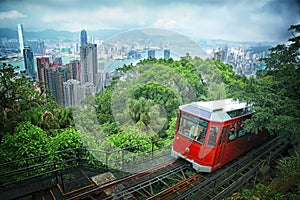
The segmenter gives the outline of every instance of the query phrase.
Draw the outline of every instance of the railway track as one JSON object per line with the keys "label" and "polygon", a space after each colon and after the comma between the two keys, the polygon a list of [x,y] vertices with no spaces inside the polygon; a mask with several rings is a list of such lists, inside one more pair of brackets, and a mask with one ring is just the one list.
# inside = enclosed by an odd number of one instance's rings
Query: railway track
{"label": "railway track", "polygon": [[250,152],[239,158],[230,164],[218,170],[214,173],[209,175],[206,180],[191,188],[185,191],[179,195],[175,198],[176,200],[187,199],[223,199],[228,196],[234,192],[247,181],[258,173],[259,169],[267,163],[269,163],[280,155],[280,153],[287,149],[289,144],[289,139],[281,137],[277,137],[260,147]]}
{"label": "railway track", "polygon": [[[243,184],[256,174],[261,167],[267,162],[269,162],[278,156],[283,151],[287,148],[289,142],[286,139],[277,137],[267,143],[259,148],[248,153],[222,168],[211,174],[205,173],[196,173],[187,163],[182,160],[173,160],[148,170],[106,183],[81,194],[66,199],[107,199],[148,199],[146,200],[155,199],[222,199],[235,191]],[[109,196],[103,196],[103,190],[108,189],[109,188],[118,188]]]}
{"label": "railway track", "polygon": [[113,188],[125,183],[135,182],[139,180],[143,180],[144,178],[161,170],[166,170],[175,168],[181,165],[185,162],[179,162],[174,159],[170,161],[162,164],[153,168],[146,170],[142,172],[130,175],[123,178],[117,179],[106,183],[96,187],[88,191],[69,197],[65,198],[68,200],[90,199],[94,199],[102,195],[103,198],[103,191],[107,189]]}
{"label": "railway track", "polygon": [[[196,184],[200,182],[201,174],[196,174],[194,170],[183,161],[181,160],[174,165],[156,172],[157,173],[150,174],[136,181],[131,182],[124,184],[126,188],[119,193],[105,199],[126,199],[130,196],[133,200],[136,197],[144,199],[165,199],[169,196],[174,196],[173,194],[181,192],[187,184]],[[167,188],[165,189],[162,192],[162,188]]]}

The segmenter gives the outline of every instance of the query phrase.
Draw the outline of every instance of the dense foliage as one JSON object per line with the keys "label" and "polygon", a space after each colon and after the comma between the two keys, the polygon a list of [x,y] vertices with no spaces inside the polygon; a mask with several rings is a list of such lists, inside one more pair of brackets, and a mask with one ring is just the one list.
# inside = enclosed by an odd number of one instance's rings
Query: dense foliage
{"label": "dense foliage", "polygon": [[245,85],[236,85],[232,87],[236,97],[246,101],[254,105],[255,113],[252,119],[248,121],[247,125],[250,130],[255,131],[266,128],[273,134],[283,134],[286,138],[291,135],[294,153],[290,156],[280,159],[275,170],[276,175],[267,181],[263,180],[258,184],[251,188],[245,188],[234,194],[230,199],[300,199],[300,158],[299,154],[300,130],[300,81],[299,77],[300,71],[300,25],[296,25],[289,27],[293,37],[289,39],[289,44],[285,45],[278,45],[270,50],[269,56],[265,59],[266,67],[264,70],[258,71],[256,78],[251,78],[247,80]]}
{"label": "dense foliage", "polygon": [[[231,96],[230,90],[228,90],[227,85],[232,84],[244,84],[243,78],[235,74],[231,67],[218,61],[209,59],[205,60],[198,58],[185,57],[180,60],[176,61],[172,59],[146,59],[139,62],[136,66],[130,65],[125,65],[119,68],[120,76],[105,90],[97,94],[95,99],[97,116],[100,122],[102,128],[106,130],[106,126],[110,126],[119,127],[119,131],[122,131],[122,127],[129,125],[133,126],[137,125],[142,130],[151,130],[158,134],[158,137],[166,137],[170,124],[171,119],[176,116],[179,105],[194,101],[227,98]],[[113,128],[116,134],[118,128]]]}
{"label": "dense foliage", "polygon": [[236,92],[235,96],[239,99],[244,100],[253,104],[256,112],[248,127],[254,130],[265,128],[274,133],[283,134],[291,133],[294,137],[299,137],[300,127],[300,81],[299,77],[300,71],[299,53],[300,43],[300,25],[290,27],[294,32],[295,30],[294,37],[289,40],[291,44],[287,45],[278,45],[270,50],[269,56],[265,59],[266,67],[265,69],[258,72],[256,78],[251,78],[247,80],[247,84],[242,87],[232,89]]}
{"label": "dense foliage", "polygon": [[282,200],[295,200],[300,198],[300,157],[299,153],[296,153],[291,156],[288,156],[279,160],[277,164],[277,169],[276,167],[275,174],[276,174],[274,178],[266,181],[259,181],[259,183],[253,183],[253,180],[251,181],[244,187],[227,199],[228,200],[242,199],[245,200],[259,199]]}
{"label": "dense foliage", "polygon": [[74,125],[72,118],[72,114],[70,109],[66,109],[58,105],[53,101],[50,98],[44,85],[37,83],[26,77],[22,76],[18,76],[17,72],[18,68],[11,65],[6,65],[4,62],[0,67],[0,107],[1,111],[0,118],[0,139],[7,134],[13,134],[15,128],[22,122],[30,122],[46,131],[50,135],[54,135],[62,129],[69,127]]}
{"label": "dense foliage", "polygon": [[3,163],[6,162],[17,160],[35,156],[40,156],[49,152],[47,146],[49,142],[49,138],[48,138],[46,133],[40,128],[33,125],[29,122],[25,122],[20,124],[16,129],[14,134],[12,135],[9,134],[3,137],[0,147],[1,151],[0,158]]}

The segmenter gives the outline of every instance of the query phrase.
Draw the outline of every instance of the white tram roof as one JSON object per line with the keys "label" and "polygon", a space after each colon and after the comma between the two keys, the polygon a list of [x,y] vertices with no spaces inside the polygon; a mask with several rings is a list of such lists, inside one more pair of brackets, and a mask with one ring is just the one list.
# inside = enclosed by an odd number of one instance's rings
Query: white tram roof
{"label": "white tram roof", "polygon": [[236,100],[230,99],[222,99],[224,100],[219,100],[203,102],[193,102],[185,105],[179,106],[180,110],[182,110],[195,116],[199,117],[213,121],[219,122],[223,122],[231,119],[251,113],[252,113],[251,107],[244,102],[234,101]]}

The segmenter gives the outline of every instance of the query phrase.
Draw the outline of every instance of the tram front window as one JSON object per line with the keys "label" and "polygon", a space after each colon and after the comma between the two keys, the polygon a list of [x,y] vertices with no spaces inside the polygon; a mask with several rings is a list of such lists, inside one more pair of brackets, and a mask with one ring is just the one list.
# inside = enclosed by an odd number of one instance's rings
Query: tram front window
{"label": "tram front window", "polygon": [[208,122],[201,119],[195,117],[186,113],[182,113],[180,118],[180,122],[179,126],[178,133],[194,140],[198,142],[203,143],[206,136],[206,133]]}

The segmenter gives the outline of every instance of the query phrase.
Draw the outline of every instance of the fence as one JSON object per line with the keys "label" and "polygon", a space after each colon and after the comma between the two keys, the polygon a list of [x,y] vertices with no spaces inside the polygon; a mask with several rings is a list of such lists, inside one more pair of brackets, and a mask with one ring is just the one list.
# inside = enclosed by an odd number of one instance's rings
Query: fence
{"label": "fence", "polygon": [[[52,187],[53,185],[60,184],[62,185],[64,190],[70,190],[73,188],[66,189],[65,186],[71,184],[65,184],[72,182],[72,179],[77,178],[69,172],[81,170],[83,175],[85,174],[83,168],[92,168],[98,172],[111,170],[121,172],[116,175],[118,176],[122,176],[131,171],[136,172],[138,171],[137,167],[140,165],[139,169],[143,169],[142,165],[146,168],[152,167],[149,164],[155,164],[154,161],[169,155],[171,146],[172,138],[167,138],[147,143],[118,150],[106,151],[83,148],[68,149],[48,154],[0,164],[0,193],[8,189],[19,187],[30,184],[36,184],[36,186],[31,185],[31,188],[37,188],[36,190]],[[140,151],[143,149],[151,149],[147,151]]]}

